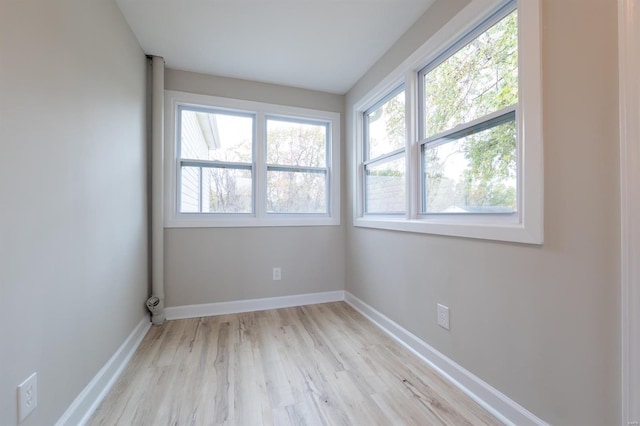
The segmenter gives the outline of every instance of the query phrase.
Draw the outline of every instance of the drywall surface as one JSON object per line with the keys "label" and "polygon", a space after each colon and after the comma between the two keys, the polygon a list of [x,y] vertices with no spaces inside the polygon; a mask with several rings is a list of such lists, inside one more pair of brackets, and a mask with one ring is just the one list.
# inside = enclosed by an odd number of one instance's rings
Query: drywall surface
{"label": "drywall surface", "polygon": [[21,425],[53,425],[143,318],[148,286],[147,259],[145,82],[147,66],[145,56],[112,0],[89,1],[73,0],[48,1],[22,0],[0,2],[0,275],[0,425],[17,425],[16,386],[33,372],[38,374],[38,407]]}
{"label": "drywall surface", "polygon": [[275,104],[330,111],[342,113],[344,105],[344,96],[329,93],[252,81],[204,74],[172,69],[165,69],[165,89],[215,96]]}
{"label": "drywall surface", "polygon": [[[344,235],[341,226],[313,227],[250,228],[191,228],[166,230],[166,294],[167,306],[177,306],[303,294],[328,291],[343,290],[345,272],[343,243]],[[281,267],[282,280],[273,282],[272,267]]]}
{"label": "drywall surface", "polygon": [[[347,214],[347,290],[406,328],[544,420],[556,425],[614,425],[620,422],[619,230],[616,2],[607,0],[573,1],[542,0],[545,215],[545,244],[534,246],[357,228],[352,226],[351,202]],[[409,50],[416,38],[408,37],[399,41],[346,96],[348,198],[353,199],[354,155],[352,106],[403,59],[399,53]],[[439,1],[428,11],[412,34],[436,27],[446,11],[455,11],[456,3]],[[451,332],[436,326],[436,303],[448,305],[451,313]]]}
{"label": "drywall surface", "polygon": [[[179,306],[292,295],[345,289],[344,226],[237,228],[165,228],[165,292],[167,306]],[[165,76],[165,89],[336,112],[343,114],[344,96],[300,89],[168,69]],[[280,267],[282,271],[282,281],[272,281],[272,267]]]}

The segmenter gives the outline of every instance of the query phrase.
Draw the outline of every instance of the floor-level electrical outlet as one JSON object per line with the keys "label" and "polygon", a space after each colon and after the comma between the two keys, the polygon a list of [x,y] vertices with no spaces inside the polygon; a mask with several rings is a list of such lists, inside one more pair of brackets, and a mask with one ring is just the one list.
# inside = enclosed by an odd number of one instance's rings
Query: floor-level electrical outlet
{"label": "floor-level electrical outlet", "polygon": [[449,309],[448,307],[438,303],[437,308],[437,324],[443,328],[447,330],[451,329],[450,328],[449,313]]}
{"label": "floor-level electrical outlet", "polygon": [[37,407],[37,376],[35,372],[18,386],[18,417],[20,423]]}
{"label": "floor-level electrical outlet", "polygon": [[281,268],[279,267],[274,267],[273,270],[273,280],[276,281],[282,280],[281,279],[282,275],[281,274]]}

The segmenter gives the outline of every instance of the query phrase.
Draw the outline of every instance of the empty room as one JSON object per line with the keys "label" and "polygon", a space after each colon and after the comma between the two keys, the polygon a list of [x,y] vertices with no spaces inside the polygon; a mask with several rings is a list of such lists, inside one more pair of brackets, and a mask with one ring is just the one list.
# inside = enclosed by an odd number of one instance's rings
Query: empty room
{"label": "empty room", "polygon": [[638,426],[640,413],[640,0],[0,0],[0,426],[150,425],[547,425]]}

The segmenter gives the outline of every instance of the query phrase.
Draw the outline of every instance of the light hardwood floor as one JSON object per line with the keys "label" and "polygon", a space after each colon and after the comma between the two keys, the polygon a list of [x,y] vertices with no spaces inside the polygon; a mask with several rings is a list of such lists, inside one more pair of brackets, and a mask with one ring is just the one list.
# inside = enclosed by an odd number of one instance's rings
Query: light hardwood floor
{"label": "light hardwood floor", "polygon": [[90,420],[88,425],[399,425],[500,425],[498,421],[344,302],[332,303],[266,311],[171,321],[162,326],[152,327],[120,378]]}

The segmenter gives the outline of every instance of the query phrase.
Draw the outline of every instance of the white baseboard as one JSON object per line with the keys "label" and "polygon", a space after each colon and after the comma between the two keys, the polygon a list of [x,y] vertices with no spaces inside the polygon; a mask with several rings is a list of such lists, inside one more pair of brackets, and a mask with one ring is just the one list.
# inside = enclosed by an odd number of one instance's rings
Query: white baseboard
{"label": "white baseboard", "polygon": [[151,326],[150,318],[146,314],[125,341],[76,398],[59,420],[56,422],[56,426],[68,426],[84,425],[104,398],[119,376],[140,344],[142,340]]}
{"label": "white baseboard", "polygon": [[439,373],[498,419],[508,425],[549,425],[506,396],[411,333],[349,292],[345,292],[345,301],[355,309],[361,313],[393,338],[407,348],[432,367]]}
{"label": "white baseboard", "polygon": [[256,299],[252,299],[215,303],[192,305],[187,305],[165,308],[165,315],[167,320],[171,320],[191,318],[248,312],[291,307],[322,303],[341,301],[345,301],[345,293],[343,290],[335,291],[276,297]]}

